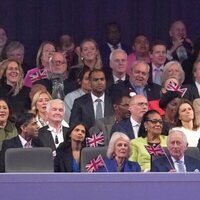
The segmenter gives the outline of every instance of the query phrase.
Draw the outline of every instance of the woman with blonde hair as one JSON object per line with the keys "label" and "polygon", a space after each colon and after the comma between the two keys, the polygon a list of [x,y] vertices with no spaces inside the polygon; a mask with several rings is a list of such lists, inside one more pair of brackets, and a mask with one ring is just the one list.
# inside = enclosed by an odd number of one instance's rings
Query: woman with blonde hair
{"label": "woman with blonde hair", "polygon": [[40,128],[46,125],[47,125],[46,118],[46,110],[47,102],[52,99],[51,95],[45,90],[40,90],[38,91],[37,91],[34,95],[32,99],[31,107],[31,111],[35,114],[36,114],[36,117],[37,123]]}
{"label": "woman with blonde hair", "polygon": [[104,161],[104,165],[100,168],[99,168],[98,172],[139,172],[142,170],[141,169],[138,163],[130,161],[128,159],[131,154],[132,153],[130,144],[130,140],[128,136],[121,132],[114,132],[112,136],[109,143],[107,151],[107,158],[109,158]]}
{"label": "woman with blonde hair", "polygon": [[78,65],[70,68],[69,75],[69,79],[75,80],[76,81],[78,75],[83,68],[87,68],[90,70],[97,69],[101,69],[102,67],[102,62],[100,53],[99,48],[97,43],[94,39],[90,38],[86,39],[84,39],[80,44],[80,48]]}
{"label": "woman with blonde hair", "polygon": [[32,84],[36,81],[40,80],[41,79],[47,78],[47,72],[49,69],[50,62],[49,61],[52,55],[55,51],[55,46],[52,42],[48,41],[43,41],[45,42],[42,42],[38,50],[36,60],[36,68],[34,68],[28,71],[25,77],[24,81],[24,85],[28,87],[32,87]]}
{"label": "woman with blonde hair", "polygon": [[13,59],[8,59],[2,62],[0,67],[2,70],[2,76],[0,82],[0,97],[7,98],[13,108],[15,114],[20,114],[22,110],[31,108],[30,107],[30,103],[29,94],[30,90],[27,86],[23,86],[23,78],[24,74],[21,66],[19,62]]}

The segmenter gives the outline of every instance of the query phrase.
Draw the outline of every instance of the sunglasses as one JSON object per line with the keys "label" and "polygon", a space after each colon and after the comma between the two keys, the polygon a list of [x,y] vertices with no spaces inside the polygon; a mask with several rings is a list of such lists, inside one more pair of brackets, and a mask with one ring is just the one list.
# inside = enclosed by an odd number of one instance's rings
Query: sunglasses
{"label": "sunglasses", "polygon": [[148,119],[147,121],[151,122],[153,124],[158,124],[156,123],[163,124],[163,120],[161,119],[153,119],[155,120]]}

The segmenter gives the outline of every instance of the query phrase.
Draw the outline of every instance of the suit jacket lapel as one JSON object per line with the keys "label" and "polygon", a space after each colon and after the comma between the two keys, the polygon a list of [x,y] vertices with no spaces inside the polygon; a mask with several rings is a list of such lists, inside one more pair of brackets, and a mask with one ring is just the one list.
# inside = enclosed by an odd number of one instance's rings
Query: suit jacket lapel
{"label": "suit jacket lapel", "polygon": [[16,148],[23,148],[21,141],[18,135],[16,138],[15,136],[15,141],[14,142],[16,146]]}
{"label": "suit jacket lapel", "polygon": [[[45,141],[49,141],[49,145],[54,151],[56,148],[51,132],[49,130],[46,130],[45,138],[46,136],[47,140]],[[47,128],[48,129],[48,125]]]}

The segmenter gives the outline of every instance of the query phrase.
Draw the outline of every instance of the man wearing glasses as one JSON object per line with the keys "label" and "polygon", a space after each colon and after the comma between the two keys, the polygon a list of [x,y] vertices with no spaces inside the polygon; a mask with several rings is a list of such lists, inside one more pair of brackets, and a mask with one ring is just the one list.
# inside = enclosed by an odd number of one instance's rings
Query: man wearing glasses
{"label": "man wearing glasses", "polygon": [[133,139],[138,137],[138,132],[140,125],[142,119],[144,114],[148,111],[148,102],[145,96],[141,95],[136,95],[131,98],[129,106],[129,110],[131,114],[130,118],[122,120],[119,122],[113,125],[112,129],[111,130],[111,134],[117,131],[118,132],[122,132],[127,135],[130,139]]}
{"label": "man wearing glasses", "polygon": [[65,95],[70,92],[76,89],[76,84],[73,82],[67,79],[67,64],[66,59],[63,54],[59,52],[55,52],[50,60],[50,68],[48,72],[48,78],[39,80],[39,81],[34,82],[34,84],[41,84],[45,86],[48,91],[52,96],[53,99],[59,99],[63,100]]}

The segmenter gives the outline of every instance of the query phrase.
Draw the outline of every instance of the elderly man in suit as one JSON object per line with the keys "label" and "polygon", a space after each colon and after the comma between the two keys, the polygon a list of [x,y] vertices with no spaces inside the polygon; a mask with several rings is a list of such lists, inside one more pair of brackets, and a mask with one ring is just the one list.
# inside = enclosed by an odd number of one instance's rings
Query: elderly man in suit
{"label": "elderly man in suit", "polygon": [[118,93],[122,91],[126,92],[126,94],[132,96],[133,94],[134,93],[139,94],[145,96],[148,100],[148,101],[161,99],[160,98],[160,94],[161,86],[157,84],[153,83],[148,83],[149,73],[150,68],[148,64],[143,61],[138,60],[133,63],[130,74],[128,75],[130,76],[129,79],[114,85],[109,89],[109,92],[111,96],[115,95],[115,93]]}
{"label": "elderly man in suit", "polygon": [[86,127],[90,128],[95,125],[95,120],[98,119],[102,118],[106,116],[109,116],[113,114],[113,109],[111,101],[108,95],[105,93],[106,85],[105,75],[103,71],[98,69],[94,69],[96,70],[91,71],[89,75],[89,78],[91,86],[91,92],[84,95],[80,97],[75,100],[73,105],[69,122],[70,126],[75,123],[78,122],[83,122],[88,126]]}
{"label": "elderly man in suit", "polygon": [[47,103],[46,114],[48,125],[43,127],[39,129],[39,135],[38,135],[40,140],[45,147],[50,147],[54,152],[56,149],[59,145],[61,143],[64,141],[64,138],[68,129],[67,127],[63,126],[64,113],[65,111],[64,103],[62,100],[58,99],[53,99],[55,100],[51,100]]}
{"label": "elderly man in suit", "polygon": [[127,67],[127,54],[124,50],[120,49],[115,49],[117,50],[113,50],[110,55],[110,68],[112,69],[112,73],[107,73],[106,79],[107,85],[107,89],[111,87],[114,84],[116,84],[122,81],[128,80],[129,77],[128,76],[126,73]]}
{"label": "elderly man in suit", "polygon": [[175,130],[171,130],[169,133],[167,140],[167,146],[169,151],[169,155],[165,154],[164,156],[154,159],[152,163],[152,167],[151,171],[154,172],[199,172],[200,168],[200,160],[194,158],[184,154],[186,150],[188,145],[186,136],[185,135],[182,131]]}
{"label": "elderly man in suit", "polygon": [[27,113],[22,113],[18,118],[16,122],[16,126],[18,133],[19,134],[15,137],[8,140],[5,140],[2,145],[2,149],[0,155],[0,171],[3,172],[5,171],[5,153],[7,149],[12,148],[26,148],[41,147],[42,145],[40,141],[39,141],[37,137],[38,135],[38,131],[39,127],[37,124],[36,117],[35,119],[35,114],[25,112]]}

